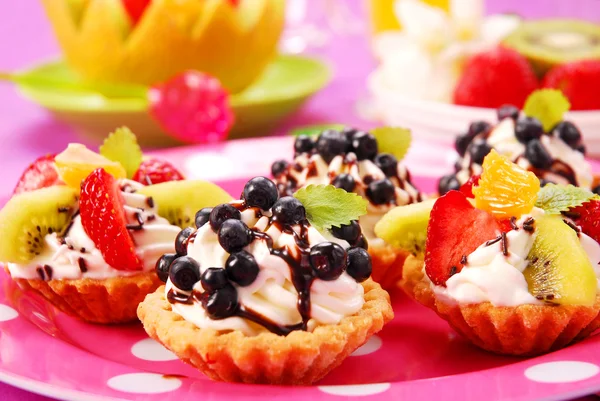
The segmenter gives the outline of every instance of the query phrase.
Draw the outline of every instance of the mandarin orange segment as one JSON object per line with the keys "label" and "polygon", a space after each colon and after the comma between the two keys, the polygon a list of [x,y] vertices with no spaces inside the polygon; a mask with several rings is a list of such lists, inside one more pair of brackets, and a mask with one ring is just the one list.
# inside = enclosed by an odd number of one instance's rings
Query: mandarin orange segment
{"label": "mandarin orange segment", "polygon": [[498,153],[493,149],[485,158],[482,166],[483,170],[478,186],[473,188],[476,207],[489,212],[499,219],[518,217],[531,211],[535,204],[540,187],[539,179],[531,172],[525,170]]}

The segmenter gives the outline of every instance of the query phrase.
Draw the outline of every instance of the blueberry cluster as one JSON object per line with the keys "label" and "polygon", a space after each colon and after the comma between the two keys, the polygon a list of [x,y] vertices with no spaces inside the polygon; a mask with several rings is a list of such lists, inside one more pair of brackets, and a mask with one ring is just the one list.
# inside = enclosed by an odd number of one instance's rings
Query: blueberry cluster
{"label": "blueberry cluster", "polygon": [[[552,135],[559,138],[575,150],[585,154],[585,149],[580,131],[573,123],[566,121],[561,121],[546,134],[540,121],[534,118],[526,116],[521,116],[518,108],[511,105],[504,105],[497,110],[498,121],[511,117],[515,122],[515,135],[518,141],[525,145],[525,151],[521,157],[526,158],[534,169],[547,170],[552,168],[555,161],[549,152],[541,142],[542,135]],[[486,140],[492,129],[492,125],[485,121],[476,121],[471,123],[467,132],[458,136],[455,141],[455,148],[462,160],[468,153],[471,164],[482,164],[485,157],[493,149]],[[441,195],[451,190],[458,190],[461,184],[454,173],[441,177],[438,186],[438,191]],[[559,170],[557,174],[566,175],[567,180],[576,185],[576,180],[572,173]],[[455,167],[456,173],[463,168],[459,161]],[[550,182],[542,179],[544,185]]]}
{"label": "blueberry cluster", "polygon": [[[370,160],[385,173],[386,178],[377,180],[367,177],[361,182],[357,182],[351,174],[343,173],[329,177],[331,184],[348,192],[353,192],[357,185],[364,185],[366,195],[373,204],[386,204],[395,202],[395,187],[390,178],[398,176],[398,162],[393,155],[385,153],[378,154],[378,147],[377,140],[371,133],[350,128],[341,131],[333,130],[323,131],[316,139],[306,135],[301,135],[297,137],[294,145],[295,157],[304,154],[319,154],[329,164],[335,156],[346,156],[352,153],[357,157],[348,159],[354,161]],[[278,160],[271,165],[271,173],[276,180],[281,181],[284,177],[286,182],[278,185],[279,192],[283,195],[291,195],[297,188],[297,183],[289,172],[299,167],[301,172],[302,167],[289,163],[285,160]]]}
{"label": "blueberry cluster", "polygon": [[[253,255],[243,249],[257,238],[265,240],[271,253],[284,259],[289,264],[293,277],[303,277],[303,280],[294,280],[294,284],[307,281],[306,263],[310,266],[310,277],[325,280],[336,280],[345,270],[359,282],[366,280],[371,274],[371,260],[366,250],[367,243],[357,222],[333,228],[332,233],[335,237],[348,241],[352,246],[347,250],[334,242],[323,242],[311,247],[308,242],[306,210],[300,201],[290,196],[280,197],[275,184],[266,177],[256,177],[247,182],[242,193],[242,202],[221,204],[213,208],[205,208],[198,211],[195,217],[196,228],[209,224],[211,229],[216,233],[220,246],[230,254],[224,267],[209,267],[202,273],[197,261],[187,255],[187,247],[189,240],[195,236],[196,229],[190,228],[183,229],[176,238],[175,246],[176,254],[164,254],[156,263],[156,271],[160,279],[165,282],[169,279],[177,289],[188,292],[192,292],[196,283],[200,282],[204,291],[200,293],[194,292],[191,296],[199,300],[210,317],[214,319],[221,319],[232,316],[240,312],[240,308],[236,286],[242,287],[252,285],[259,273],[259,267]],[[300,234],[295,236],[297,246],[302,250],[300,260],[292,259],[287,250],[273,249],[273,241],[268,235],[249,228],[242,220],[241,210],[254,209],[258,216],[271,209],[270,224],[276,224],[283,232],[292,233],[292,225],[301,225]],[[295,288],[299,294],[309,292],[309,288]]]}

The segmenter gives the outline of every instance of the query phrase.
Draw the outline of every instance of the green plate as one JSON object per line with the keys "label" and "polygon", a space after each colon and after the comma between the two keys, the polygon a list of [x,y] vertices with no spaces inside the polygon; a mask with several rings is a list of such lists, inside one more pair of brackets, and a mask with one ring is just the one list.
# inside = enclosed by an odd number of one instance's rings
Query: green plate
{"label": "green plate", "polygon": [[[165,134],[147,112],[146,108],[147,104],[144,100],[127,97],[126,90],[117,97],[108,97],[90,87],[77,87],[77,77],[62,60],[39,65],[21,74],[23,76],[35,77],[35,84],[31,80],[20,81],[17,85],[21,93],[27,98],[49,110],[59,119],[71,125],[84,135],[101,139],[118,126],[127,125],[135,132],[141,143],[147,146],[167,146],[177,144],[176,140]],[[236,119],[230,138],[238,138],[264,135],[277,122],[295,111],[305,100],[325,86],[330,78],[329,68],[319,60],[302,56],[278,55],[259,79],[250,87],[244,91],[231,97],[231,103]]]}

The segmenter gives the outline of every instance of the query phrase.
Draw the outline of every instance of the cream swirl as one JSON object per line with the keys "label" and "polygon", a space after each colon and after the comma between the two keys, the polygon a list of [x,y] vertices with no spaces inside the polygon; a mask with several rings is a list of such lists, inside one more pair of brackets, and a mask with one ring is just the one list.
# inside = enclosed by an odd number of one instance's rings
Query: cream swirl
{"label": "cream swirl", "polygon": [[[244,249],[253,256],[259,267],[258,277],[249,285],[244,287],[233,283],[237,291],[239,304],[272,323],[281,326],[292,326],[302,323],[302,317],[298,309],[298,293],[293,283],[291,268],[284,259],[272,254],[266,239],[258,237]],[[310,319],[307,326],[308,331],[319,325],[336,324],[344,317],[353,314],[361,309],[364,303],[364,289],[350,276],[344,271],[337,279],[326,281],[316,278],[310,287]],[[209,328],[219,331],[238,330],[249,336],[256,335],[268,329],[243,317],[233,316],[222,319],[211,319],[200,302],[193,302],[171,302],[172,310],[188,321],[201,328]],[[197,261],[202,272],[211,267],[224,268],[229,255],[219,244],[218,237],[208,223],[197,230],[196,235],[188,241],[187,255]],[[273,240],[272,249],[286,249],[292,258],[300,258],[295,236],[300,235],[301,225],[295,225],[291,227],[295,234],[281,229],[280,225],[271,223],[269,211],[258,217],[255,209],[248,209],[241,212],[242,221],[250,228],[268,235]],[[325,241],[335,242],[346,248],[349,244],[308,226],[307,239],[309,247]],[[178,290],[169,279],[165,289],[166,297],[172,291],[189,296],[192,293]],[[202,285],[198,281],[194,287],[194,293],[203,293]]]}
{"label": "cream swirl", "polygon": [[[41,253],[27,264],[8,263],[8,268],[13,278],[37,279],[78,279],[83,278],[98,279],[139,274],[139,271],[131,271],[115,269],[107,263],[94,243],[85,232],[79,213],[73,217],[71,225],[62,239],[55,233],[46,235],[44,239],[46,245]],[[120,180],[119,184],[123,194],[125,215],[128,224],[142,228],[129,231],[136,246],[135,251],[142,262],[144,272],[152,271],[158,258],[166,252],[174,252],[174,245],[175,239],[180,230],[178,226],[171,225],[167,220],[157,215],[158,207],[150,198],[134,192],[144,186],[131,180]]]}

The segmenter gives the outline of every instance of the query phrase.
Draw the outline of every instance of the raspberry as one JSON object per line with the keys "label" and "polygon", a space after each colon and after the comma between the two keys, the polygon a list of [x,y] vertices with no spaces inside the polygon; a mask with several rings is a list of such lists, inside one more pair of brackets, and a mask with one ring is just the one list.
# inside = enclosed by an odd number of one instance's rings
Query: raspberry
{"label": "raspberry", "polygon": [[547,73],[542,82],[542,86],[546,88],[553,88],[561,90],[568,99],[571,105],[571,110],[589,110],[600,109],[600,98],[597,93],[600,93],[600,60],[584,60],[557,66],[552,69]]}
{"label": "raspberry", "polygon": [[18,194],[24,192],[31,191],[55,185],[64,185],[58,174],[54,161],[56,155],[52,154],[50,155],[42,156],[33,162],[23,173],[14,191],[14,194]]}
{"label": "raspberry", "polygon": [[214,143],[225,139],[233,123],[233,114],[229,105],[229,98],[227,93],[216,78],[196,71],[187,71],[172,78],[164,83],[155,85],[149,90],[150,112],[166,131],[181,141],[192,143]]}
{"label": "raspberry", "polygon": [[454,92],[454,103],[461,105],[481,107],[496,108],[506,104],[511,104],[522,108],[528,95],[538,87],[538,82],[534,72],[526,59],[516,51],[502,47],[498,47],[476,55],[468,61]]}
{"label": "raspberry", "polygon": [[172,164],[166,161],[153,158],[151,158],[143,161],[133,176],[132,179],[145,185],[151,185],[164,182],[184,180],[185,178]]}
{"label": "raspberry", "polygon": [[600,201],[596,200],[592,200],[581,205],[570,210],[570,215],[577,216],[573,218],[578,225],[580,226],[583,233],[591,237],[598,242],[600,242]]}

